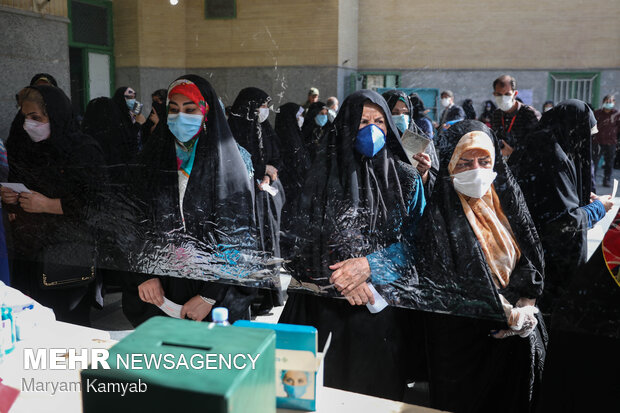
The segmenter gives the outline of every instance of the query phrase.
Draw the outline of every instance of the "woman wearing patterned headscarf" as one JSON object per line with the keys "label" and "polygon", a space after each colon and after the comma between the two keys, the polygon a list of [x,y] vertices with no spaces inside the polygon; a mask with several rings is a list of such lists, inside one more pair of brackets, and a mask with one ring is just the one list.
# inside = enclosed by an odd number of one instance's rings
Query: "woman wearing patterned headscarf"
{"label": "woman wearing patterned headscarf", "polygon": [[542,294],[543,282],[542,247],[520,190],[500,154],[498,143],[492,131],[480,122],[468,120],[453,125],[439,137],[440,168],[433,194],[422,217],[415,240],[415,262],[420,284],[424,286],[425,304],[431,312],[426,319],[429,376],[432,407],[457,412],[490,411],[497,410],[515,412],[528,411],[535,401],[544,358],[544,329],[534,302]]}

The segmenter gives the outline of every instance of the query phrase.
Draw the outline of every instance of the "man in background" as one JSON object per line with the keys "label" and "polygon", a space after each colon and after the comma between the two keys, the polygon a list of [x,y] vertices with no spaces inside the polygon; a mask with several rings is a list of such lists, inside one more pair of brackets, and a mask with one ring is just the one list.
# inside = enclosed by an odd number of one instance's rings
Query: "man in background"
{"label": "man in background", "polygon": [[307,100],[302,106],[304,110],[304,116],[307,111],[310,105],[313,103],[317,102],[319,98],[319,91],[316,87],[311,87],[309,90]]}
{"label": "man in background", "polygon": [[333,123],[334,120],[337,115],[337,114],[339,107],[339,103],[338,99],[334,96],[328,98],[326,102],[326,106],[328,110],[328,118],[329,122]]}
{"label": "man in background", "polygon": [[594,177],[596,177],[599,161],[602,156],[604,160],[604,168],[603,187],[610,187],[612,169],[614,165],[614,160],[616,156],[616,147],[620,130],[620,112],[615,109],[615,99],[613,95],[608,95],[604,97],[602,107],[594,112],[597,122],[598,133],[594,136],[592,148],[594,167]]}
{"label": "man in background", "polygon": [[503,75],[493,81],[493,96],[498,107],[493,113],[491,119],[491,128],[500,140],[500,145],[503,157],[509,157],[519,140],[537,127],[541,114],[534,108],[528,105],[523,104],[516,99],[518,92],[516,88],[516,79],[509,75]]}
{"label": "man in background", "polygon": [[440,129],[448,127],[450,124],[449,122],[464,120],[466,117],[465,113],[462,107],[454,104],[454,93],[450,90],[443,90],[440,95],[441,101],[441,105],[444,109],[440,117],[439,127]]}

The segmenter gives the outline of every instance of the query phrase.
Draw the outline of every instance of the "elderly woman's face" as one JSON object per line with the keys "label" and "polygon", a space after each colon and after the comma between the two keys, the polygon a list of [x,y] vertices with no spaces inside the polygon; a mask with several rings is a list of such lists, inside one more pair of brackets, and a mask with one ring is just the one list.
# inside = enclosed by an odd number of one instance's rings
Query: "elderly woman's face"
{"label": "elderly woman's face", "polygon": [[361,129],[371,124],[374,124],[382,130],[387,135],[387,130],[385,118],[384,114],[381,108],[377,105],[373,103],[364,103],[363,110],[360,122],[359,129]]}
{"label": "elderly woman's face", "polygon": [[466,171],[480,168],[491,169],[493,167],[491,158],[487,151],[480,149],[469,149],[471,150],[464,151],[457,163],[452,173],[455,174]]}

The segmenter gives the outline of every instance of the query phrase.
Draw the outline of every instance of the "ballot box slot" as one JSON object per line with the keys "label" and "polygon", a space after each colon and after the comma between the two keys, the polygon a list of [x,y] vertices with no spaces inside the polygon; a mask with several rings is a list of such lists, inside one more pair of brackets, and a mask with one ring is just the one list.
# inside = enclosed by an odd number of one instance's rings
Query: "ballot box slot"
{"label": "ballot box slot", "polygon": [[165,341],[161,343],[162,346],[166,346],[183,348],[187,348],[199,350],[211,351],[213,347],[205,346],[192,345],[175,343],[169,342],[165,342]]}

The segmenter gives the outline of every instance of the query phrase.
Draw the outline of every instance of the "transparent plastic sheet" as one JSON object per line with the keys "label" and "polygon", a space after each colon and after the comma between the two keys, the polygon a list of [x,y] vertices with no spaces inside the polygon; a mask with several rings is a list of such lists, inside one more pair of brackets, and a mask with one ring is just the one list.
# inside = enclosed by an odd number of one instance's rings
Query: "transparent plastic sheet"
{"label": "transparent plastic sheet", "polygon": [[[311,230],[320,226],[331,226],[338,229],[329,241],[329,250],[344,259],[358,257],[387,249],[400,242],[405,259],[402,263],[384,260],[382,272],[398,276],[373,280],[376,289],[390,305],[426,311],[505,321],[497,289],[489,276],[447,278],[431,271],[421,271],[413,259],[418,253],[410,241],[420,234],[397,233],[388,242],[367,244],[362,233],[369,230],[358,219],[366,213],[361,209],[353,211],[347,203],[329,205],[329,215],[320,221],[314,221],[292,205],[290,215],[303,224],[297,231],[285,231],[282,244],[291,243],[296,246],[281,259],[257,246],[257,226],[247,226],[247,217],[239,216],[241,224],[230,218],[220,230],[205,219],[204,226],[214,226],[213,239],[201,239],[184,230],[178,216],[154,216],[140,191],[147,168],[139,163],[131,166],[92,167],[72,170],[76,177],[75,187],[83,186],[82,193],[89,193],[88,202],[82,206],[80,215],[65,218],[53,217],[28,235],[28,240],[39,245],[52,244],[68,236],[96,246],[96,268],[216,282],[260,288],[280,288],[280,269],[283,265],[299,282],[289,288],[330,297],[343,297],[329,281],[331,257],[318,254],[312,249],[316,239],[311,236]],[[85,267],[89,262],[68,248],[66,254],[46,258],[58,264]],[[447,268],[455,265],[449,257],[457,251],[449,251],[446,245],[434,245],[428,249],[444,259]],[[435,221],[426,228],[453,234],[458,227],[467,228],[467,222],[447,228],[445,223]],[[177,222],[171,230],[151,223],[158,220]],[[308,270],[321,260],[325,271],[318,275]],[[238,233],[245,233],[245,241],[234,243],[224,241],[230,237],[238,239]],[[65,219],[62,231],[54,233],[46,231]],[[297,266],[299,259],[314,261],[309,267]],[[402,181],[404,192],[411,192],[414,184]],[[474,274],[476,269],[460,268],[461,274]],[[26,258],[33,262],[40,262],[40,256],[36,254]],[[165,174],[176,180],[176,172],[161,170]],[[159,193],[149,192],[145,198],[159,198]],[[84,175],[91,177],[95,182],[80,181]],[[437,152],[444,151],[439,138]],[[439,177],[438,182],[447,182],[445,177]],[[571,307],[573,313],[578,313],[580,309]],[[11,252],[15,255],[15,245],[11,245]],[[45,194],[42,188],[32,188]],[[317,198],[310,202],[323,202]]]}
{"label": "transparent plastic sheet", "polygon": [[[289,290],[297,290],[335,298],[344,298],[330,279],[333,273],[329,266],[352,258],[366,257],[374,262],[371,266],[371,281],[378,292],[390,305],[431,312],[446,313],[505,322],[506,317],[489,271],[485,266],[480,248],[476,249],[468,223],[464,216],[449,222],[449,226],[428,211],[421,215],[424,189],[417,171],[405,161],[392,161],[384,150],[371,161],[360,164],[351,158],[352,148],[347,148],[348,134],[356,133],[357,128],[348,129],[348,123],[359,125],[362,104],[367,101],[386,106],[385,101],[368,91],[361,91],[344,101],[335,126],[326,139],[325,159],[314,162],[292,218],[296,222],[284,236],[293,247],[287,258],[287,267],[295,279],[289,286]],[[386,146],[390,153],[406,159],[396,133],[388,133]],[[471,235],[465,251],[453,246],[455,234]],[[443,193],[436,193],[428,201],[432,208],[441,209]],[[418,258],[422,254],[430,255],[434,258],[420,268]],[[440,191],[454,190],[448,184],[449,179],[440,178]],[[434,244],[425,251],[420,251],[416,240]],[[393,180],[381,183],[385,175],[391,175]],[[398,188],[391,185],[396,180],[400,183]],[[465,252],[471,259],[458,256]],[[395,130],[388,117],[389,129]],[[389,113],[387,107],[381,107],[384,112]],[[403,211],[403,204],[409,210]]]}
{"label": "transparent plastic sheet", "polygon": [[[53,222],[46,222],[42,230],[27,237],[36,239],[39,249],[31,250],[32,245],[10,245],[12,255],[22,257],[34,263],[42,264],[40,251],[44,251],[61,241],[73,240],[92,246],[93,257],[83,257],[84,251],[69,247],[62,254],[44,255],[47,262],[60,265],[82,267],[93,264],[99,269],[122,271],[144,274],[178,277],[207,281],[216,281],[260,288],[279,288],[279,270],[283,261],[272,253],[259,250],[254,240],[249,238],[238,244],[227,244],[228,236],[216,228],[208,240],[201,240],[186,231],[181,220],[177,222],[178,228],[169,231],[159,230],[149,223],[147,206],[134,195],[135,183],[129,185],[116,184],[101,184],[91,200],[83,208],[79,218],[52,217]],[[226,226],[233,229],[238,233],[257,234],[257,229],[244,226],[235,226],[235,222],[227,222]],[[175,221],[175,215],[159,218],[168,222]],[[116,168],[104,168],[108,176]],[[205,222],[204,226],[217,226],[213,223]]]}

